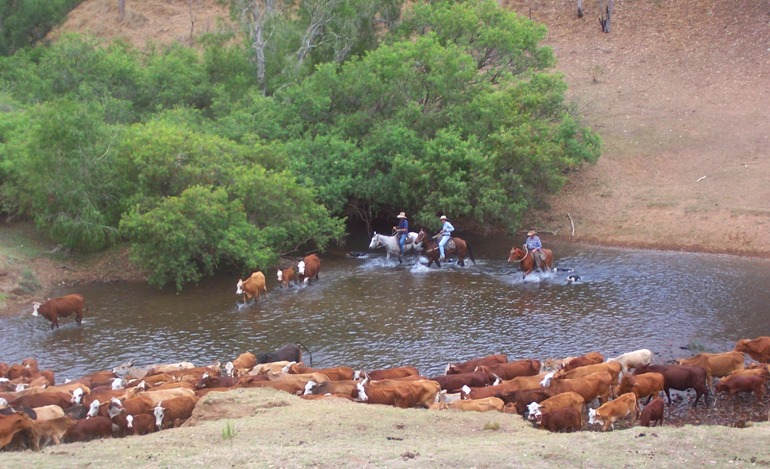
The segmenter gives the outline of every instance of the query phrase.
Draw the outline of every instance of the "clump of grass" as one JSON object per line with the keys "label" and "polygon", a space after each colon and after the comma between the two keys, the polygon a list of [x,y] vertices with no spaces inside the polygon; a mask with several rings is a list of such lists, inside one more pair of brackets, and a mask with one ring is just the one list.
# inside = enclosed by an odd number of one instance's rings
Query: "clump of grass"
{"label": "clump of grass", "polygon": [[233,439],[236,433],[234,425],[231,421],[227,421],[222,431],[222,439],[224,440],[228,440]]}
{"label": "clump of grass", "polygon": [[499,422],[493,421],[489,421],[484,424],[483,429],[485,431],[489,431],[487,430],[493,431],[497,431],[501,428]]}
{"label": "clump of grass", "polygon": [[686,348],[691,351],[695,353],[699,353],[707,351],[704,345],[698,341],[693,339],[687,344]]}
{"label": "clump of grass", "polygon": [[41,285],[34,272],[30,269],[26,269],[22,271],[22,275],[19,284],[19,289],[24,293],[29,294],[34,292],[40,289]]}

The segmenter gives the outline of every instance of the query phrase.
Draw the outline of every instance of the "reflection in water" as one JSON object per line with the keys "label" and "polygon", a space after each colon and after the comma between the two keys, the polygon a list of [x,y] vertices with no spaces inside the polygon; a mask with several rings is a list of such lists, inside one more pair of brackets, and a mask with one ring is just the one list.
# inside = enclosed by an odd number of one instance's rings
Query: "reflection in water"
{"label": "reflection in water", "polygon": [[770,303],[770,262],[723,256],[555,245],[556,265],[582,277],[580,283],[566,284],[566,270],[529,276],[526,280],[506,261],[511,242],[473,241],[478,264],[462,268],[450,263],[439,269],[418,264],[416,257],[407,257],[403,265],[386,261],[383,251],[372,251],[363,259],[329,254],[323,257],[320,281],[308,287],[279,290],[273,271],[266,273],[269,295],[258,303],[239,308],[235,291],[236,276],[213,279],[180,295],[144,285],[120,284],[81,286],[75,290],[85,295],[89,309],[80,328],[71,320],[62,320],[60,329],[50,333],[48,323],[28,314],[0,319],[0,358],[14,364],[31,355],[38,359],[42,367],[57,371],[57,380],[75,377],[134,359],[138,365],[186,360],[201,364],[231,360],[244,351],[265,352],[299,340],[312,351],[313,366],[347,365],[367,369],[414,364],[424,375],[442,374],[446,364],[496,352],[508,353],[509,359],[559,357],[597,350],[609,356],[644,347],[654,351],[658,361],[692,354],[682,348],[693,341],[712,351],[730,350],[739,338],[770,335],[765,306]]}

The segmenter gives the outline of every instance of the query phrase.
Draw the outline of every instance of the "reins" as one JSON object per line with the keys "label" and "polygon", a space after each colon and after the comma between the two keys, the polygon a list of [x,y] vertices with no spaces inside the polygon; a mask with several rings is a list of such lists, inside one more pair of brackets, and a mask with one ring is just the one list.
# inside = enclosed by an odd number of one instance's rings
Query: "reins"
{"label": "reins", "polygon": [[529,256],[530,251],[527,249],[526,248],[524,257],[518,260],[514,260],[514,262],[516,262],[520,263],[528,257],[526,256]]}

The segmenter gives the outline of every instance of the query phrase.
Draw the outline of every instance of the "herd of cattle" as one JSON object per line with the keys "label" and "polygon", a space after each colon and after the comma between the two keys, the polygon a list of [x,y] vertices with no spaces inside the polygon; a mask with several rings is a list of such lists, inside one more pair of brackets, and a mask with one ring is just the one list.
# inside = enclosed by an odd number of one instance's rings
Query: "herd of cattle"
{"label": "herd of cattle", "polygon": [[[562,359],[509,361],[503,353],[447,365],[444,375],[429,377],[421,376],[416,368],[408,366],[365,371],[343,366],[319,369],[303,366],[301,344],[288,344],[274,352],[257,354],[245,353],[225,365],[196,366],[186,362],[137,368],[132,362],[57,385],[51,370],[41,370],[32,357],[19,364],[0,364],[0,448],[40,450],[44,445],[144,434],[182,425],[192,414],[199,399],[208,393],[226,391],[236,388],[268,387],[310,399],[340,398],[363,403],[389,405],[404,408],[419,407],[433,410],[492,411],[521,414],[535,425],[551,431],[577,431],[586,428],[584,416],[588,415],[588,425],[600,424],[602,432],[614,427],[616,421],[629,418],[632,425],[638,417],[644,426],[663,424],[665,404],[661,391],[671,404],[670,390],[695,389],[694,407],[701,399],[708,408],[712,378],[719,378],[714,394],[753,393],[757,401],[763,399],[769,373],[770,337],[740,340],[733,351],[713,354],[701,353],[670,365],[652,364],[652,353],[645,348],[608,359],[598,352]],[[745,354],[754,360],[746,365]]]}
{"label": "herd of cattle", "polygon": [[[284,269],[279,268],[277,271],[277,280],[281,288],[285,288],[298,283],[306,283],[310,284],[313,280],[318,280],[321,267],[321,262],[316,254],[310,254],[298,262],[296,266],[291,266]],[[260,294],[266,296],[267,294],[265,276],[260,270],[252,273],[248,279],[242,279],[237,282],[236,294],[243,295],[243,305],[253,298],[255,302],[259,300]]]}

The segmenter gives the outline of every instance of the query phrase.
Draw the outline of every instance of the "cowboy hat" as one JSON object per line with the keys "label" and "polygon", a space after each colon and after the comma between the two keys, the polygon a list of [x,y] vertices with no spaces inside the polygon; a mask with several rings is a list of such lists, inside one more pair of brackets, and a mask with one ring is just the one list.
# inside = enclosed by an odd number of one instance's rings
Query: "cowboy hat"
{"label": "cowboy hat", "polygon": [[403,212],[400,212],[397,216],[397,218],[407,218],[405,214],[405,212],[401,211]]}
{"label": "cowboy hat", "polygon": [[440,219],[443,220],[447,219],[446,215],[441,215]]}
{"label": "cowboy hat", "polygon": [[527,234],[527,236],[532,236],[538,233],[534,230],[530,230]]}

